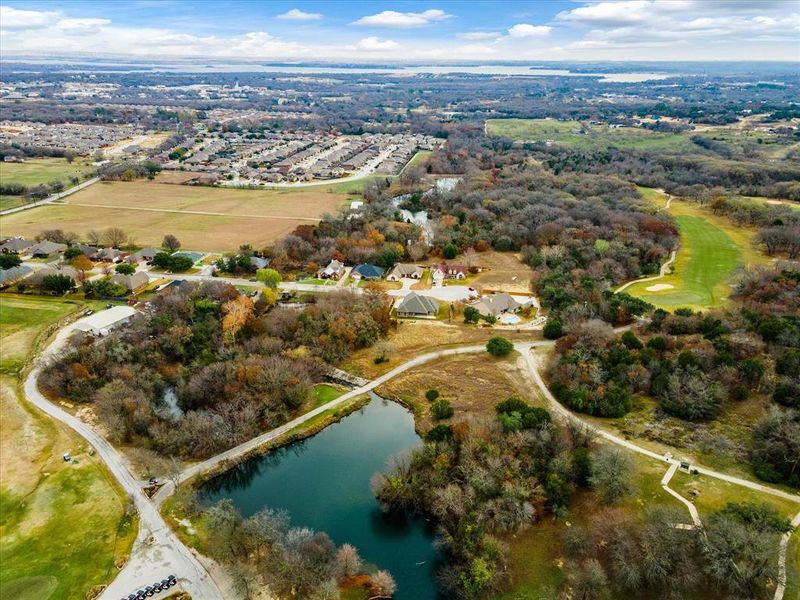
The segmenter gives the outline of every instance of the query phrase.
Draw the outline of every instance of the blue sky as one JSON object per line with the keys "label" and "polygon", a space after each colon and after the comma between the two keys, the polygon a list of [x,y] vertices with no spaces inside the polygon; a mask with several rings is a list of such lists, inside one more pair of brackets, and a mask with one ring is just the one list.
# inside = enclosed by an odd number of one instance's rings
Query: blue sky
{"label": "blue sky", "polygon": [[561,0],[529,2],[491,1],[306,2],[139,0],[130,1],[64,0],[0,2],[0,51],[5,56],[24,54],[95,54],[144,58],[205,58],[269,60],[356,60],[360,61],[403,60],[441,61],[452,60],[800,60],[800,0],[615,0],[603,1]]}

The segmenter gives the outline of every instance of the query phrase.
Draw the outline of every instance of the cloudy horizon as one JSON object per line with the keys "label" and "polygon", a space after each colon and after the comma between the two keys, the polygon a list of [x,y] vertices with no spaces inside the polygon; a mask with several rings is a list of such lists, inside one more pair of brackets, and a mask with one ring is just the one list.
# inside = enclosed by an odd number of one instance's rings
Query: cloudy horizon
{"label": "cloudy horizon", "polygon": [[518,2],[346,2],[194,3],[177,0],[114,2],[72,0],[0,2],[0,53],[5,59],[17,56],[102,56],[138,59],[231,59],[277,61],[484,61],[688,61],[753,60],[800,61],[800,0],[642,0]]}

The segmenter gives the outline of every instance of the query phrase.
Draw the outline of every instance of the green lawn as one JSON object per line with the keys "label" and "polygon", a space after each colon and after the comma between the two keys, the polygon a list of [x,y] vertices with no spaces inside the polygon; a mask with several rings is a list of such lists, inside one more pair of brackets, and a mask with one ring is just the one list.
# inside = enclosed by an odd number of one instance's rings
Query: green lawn
{"label": "green lawn", "polygon": [[[28,406],[18,395],[25,362],[36,351],[53,324],[69,314],[92,304],[61,299],[1,294],[0,299],[0,442],[0,474],[0,597],[21,600],[84,599],[91,588],[108,582],[117,572],[115,562],[129,552],[137,530],[135,514],[125,514],[126,498],[97,457],[88,452],[89,446],[72,431]],[[60,456],[68,450],[77,462],[65,463]]]}
{"label": "green lawn", "polygon": [[511,138],[512,140],[541,142],[550,141],[583,150],[604,149],[610,147],[637,149],[652,149],[670,152],[678,152],[691,149],[693,145],[686,135],[653,132],[645,129],[630,127],[612,128],[606,125],[591,125],[577,121],[560,121],[553,119],[491,119],[486,122],[488,135]]}
{"label": "green lawn", "polygon": [[313,409],[323,405],[343,395],[346,391],[332,385],[326,384],[318,384],[314,386],[312,393],[313,394],[312,403],[309,409]]}
{"label": "green lawn", "polygon": [[64,158],[42,158],[40,159],[29,159],[22,163],[10,163],[0,162],[0,179],[4,183],[18,183],[30,187],[55,181],[62,181],[66,187],[70,186],[69,178],[73,176],[83,177],[92,170],[92,165],[84,159],[77,159],[70,163]]}
{"label": "green lawn", "polygon": [[0,195],[0,210],[5,210],[18,207],[26,203],[25,197],[20,196]]}
{"label": "green lawn", "polygon": [[0,353],[0,373],[12,375],[17,374],[32,348],[37,337],[50,325],[79,307],[73,303],[66,303],[63,299],[17,296],[2,294],[0,298],[0,340],[2,340],[2,353]]}

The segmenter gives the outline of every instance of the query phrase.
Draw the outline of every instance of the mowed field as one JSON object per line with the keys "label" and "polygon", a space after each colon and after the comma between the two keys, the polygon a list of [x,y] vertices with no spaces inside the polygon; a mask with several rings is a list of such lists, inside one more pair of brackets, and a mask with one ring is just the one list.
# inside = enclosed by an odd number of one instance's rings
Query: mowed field
{"label": "mowed field", "polygon": [[[92,167],[90,163],[84,159],[76,159],[71,163],[62,158],[43,158],[41,159],[29,159],[22,163],[10,163],[0,162],[0,182],[4,184],[16,183],[31,187],[56,181],[62,181],[66,187],[70,187],[69,178],[73,176],[81,177],[90,171]],[[0,195],[0,211],[22,205],[24,201],[23,197],[6,195]]]}
{"label": "mowed field", "polygon": [[[21,368],[49,326],[82,306],[58,299],[32,298],[2,294],[0,298],[0,344],[2,348],[2,368],[0,374],[0,526],[0,597],[18,600],[68,600],[86,598],[89,590],[110,580],[117,572],[116,562],[129,553],[136,531],[136,517],[125,512],[126,500],[97,457],[91,455],[87,444],[70,430],[26,405],[19,396]],[[70,451],[76,462],[65,463],[60,456]]]}
{"label": "mowed field", "polygon": [[292,190],[244,190],[181,185],[144,181],[130,182],[101,182],[69,197],[67,204],[40,207],[0,218],[0,227],[5,235],[33,236],[45,229],[59,228],[83,235],[90,230],[101,230],[111,226],[123,228],[138,245],[159,245],[165,234],[172,233],[180,239],[184,248],[209,251],[233,251],[243,244],[250,244],[257,248],[267,245],[301,224],[317,222],[323,214],[334,212],[348,201],[349,195],[315,188]]}
{"label": "mowed field", "polygon": [[[622,148],[653,149],[674,152],[693,148],[693,144],[686,136],[679,134],[660,133],[633,127],[612,128],[606,125],[590,125],[575,121],[559,121],[555,119],[491,119],[486,121],[486,130],[489,135],[507,138],[518,141],[540,142],[551,141],[555,143],[586,150],[607,148],[613,146]],[[579,133],[583,128],[587,133]]]}
{"label": "mowed field", "polygon": [[[658,307],[670,310],[682,307],[703,309],[721,306],[727,302],[731,291],[730,282],[732,276],[739,267],[767,263],[768,259],[756,250],[753,244],[754,231],[736,227],[723,217],[717,217],[694,203],[673,199],[669,211],[675,218],[680,230],[680,245],[672,271],[662,278],[651,281],[636,283],[628,287],[625,292],[643,299]],[[645,195],[663,207],[664,196],[649,190]],[[652,286],[672,286],[655,292]]]}

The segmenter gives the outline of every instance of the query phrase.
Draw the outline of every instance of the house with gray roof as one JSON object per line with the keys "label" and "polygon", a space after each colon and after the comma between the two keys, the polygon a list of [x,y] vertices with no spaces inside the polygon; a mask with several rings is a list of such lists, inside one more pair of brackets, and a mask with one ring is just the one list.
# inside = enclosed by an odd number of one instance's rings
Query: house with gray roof
{"label": "house with gray roof", "polygon": [[420,279],[424,273],[424,269],[421,267],[413,264],[401,263],[396,263],[386,277],[387,281],[398,281],[403,278]]}
{"label": "house with gray roof", "polygon": [[430,297],[420,295],[414,292],[409,292],[396,307],[397,316],[401,318],[433,318],[437,315],[439,308],[438,303]]}
{"label": "house with gray roof", "polygon": [[511,313],[515,313],[523,306],[510,295],[504,292],[485,296],[471,304],[482,316],[496,318],[504,314]]}
{"label": "house with gray roof", "polygon": [[52,242],[48,240],[44,240],[27,249],[27,251],[33,258],[46,258],[62,252],[67,249],[68,245],[64,244]]}
{"label": "house with gray roof", "polygon": [[33,240],[29,240],[19,237],[17,238],[13,238],[6,241],[0,246],[0,251],[6,253],[18,253],[23,252],[37,243]]}
{"label": "house with gray roof", "polygon": [[78,282],[78,271],[72,267],[68,266],[55,267],[47,266],[34,272],[26,278],[25,283],[34,286],[41,286],[45,277],[52,275],[62,275],[70,277],[73,281]]}
{"label": "house with gray roof", "polygon": [[145,287],[149,282],[148,274],[142,271],[139,271],[129,275],[120,273],[115,274],[111,278],[111,282],[115,284],[123,287],[130,293],[135,293]]}
{"label": "house with gray roof", "polygon": [[145,247],[134,253],[125,258],[125,262],[131,263],[132,264],[140,262],[149,262],[153,260],[156,254],[162,251],[152,247]]}
{"label": "house with gray roof", "polygon": [[17,282],[25,278],[33,272],[30,267],[24,265],[20,265],[7,269],[0,269],[0,288],[4,288]]}

